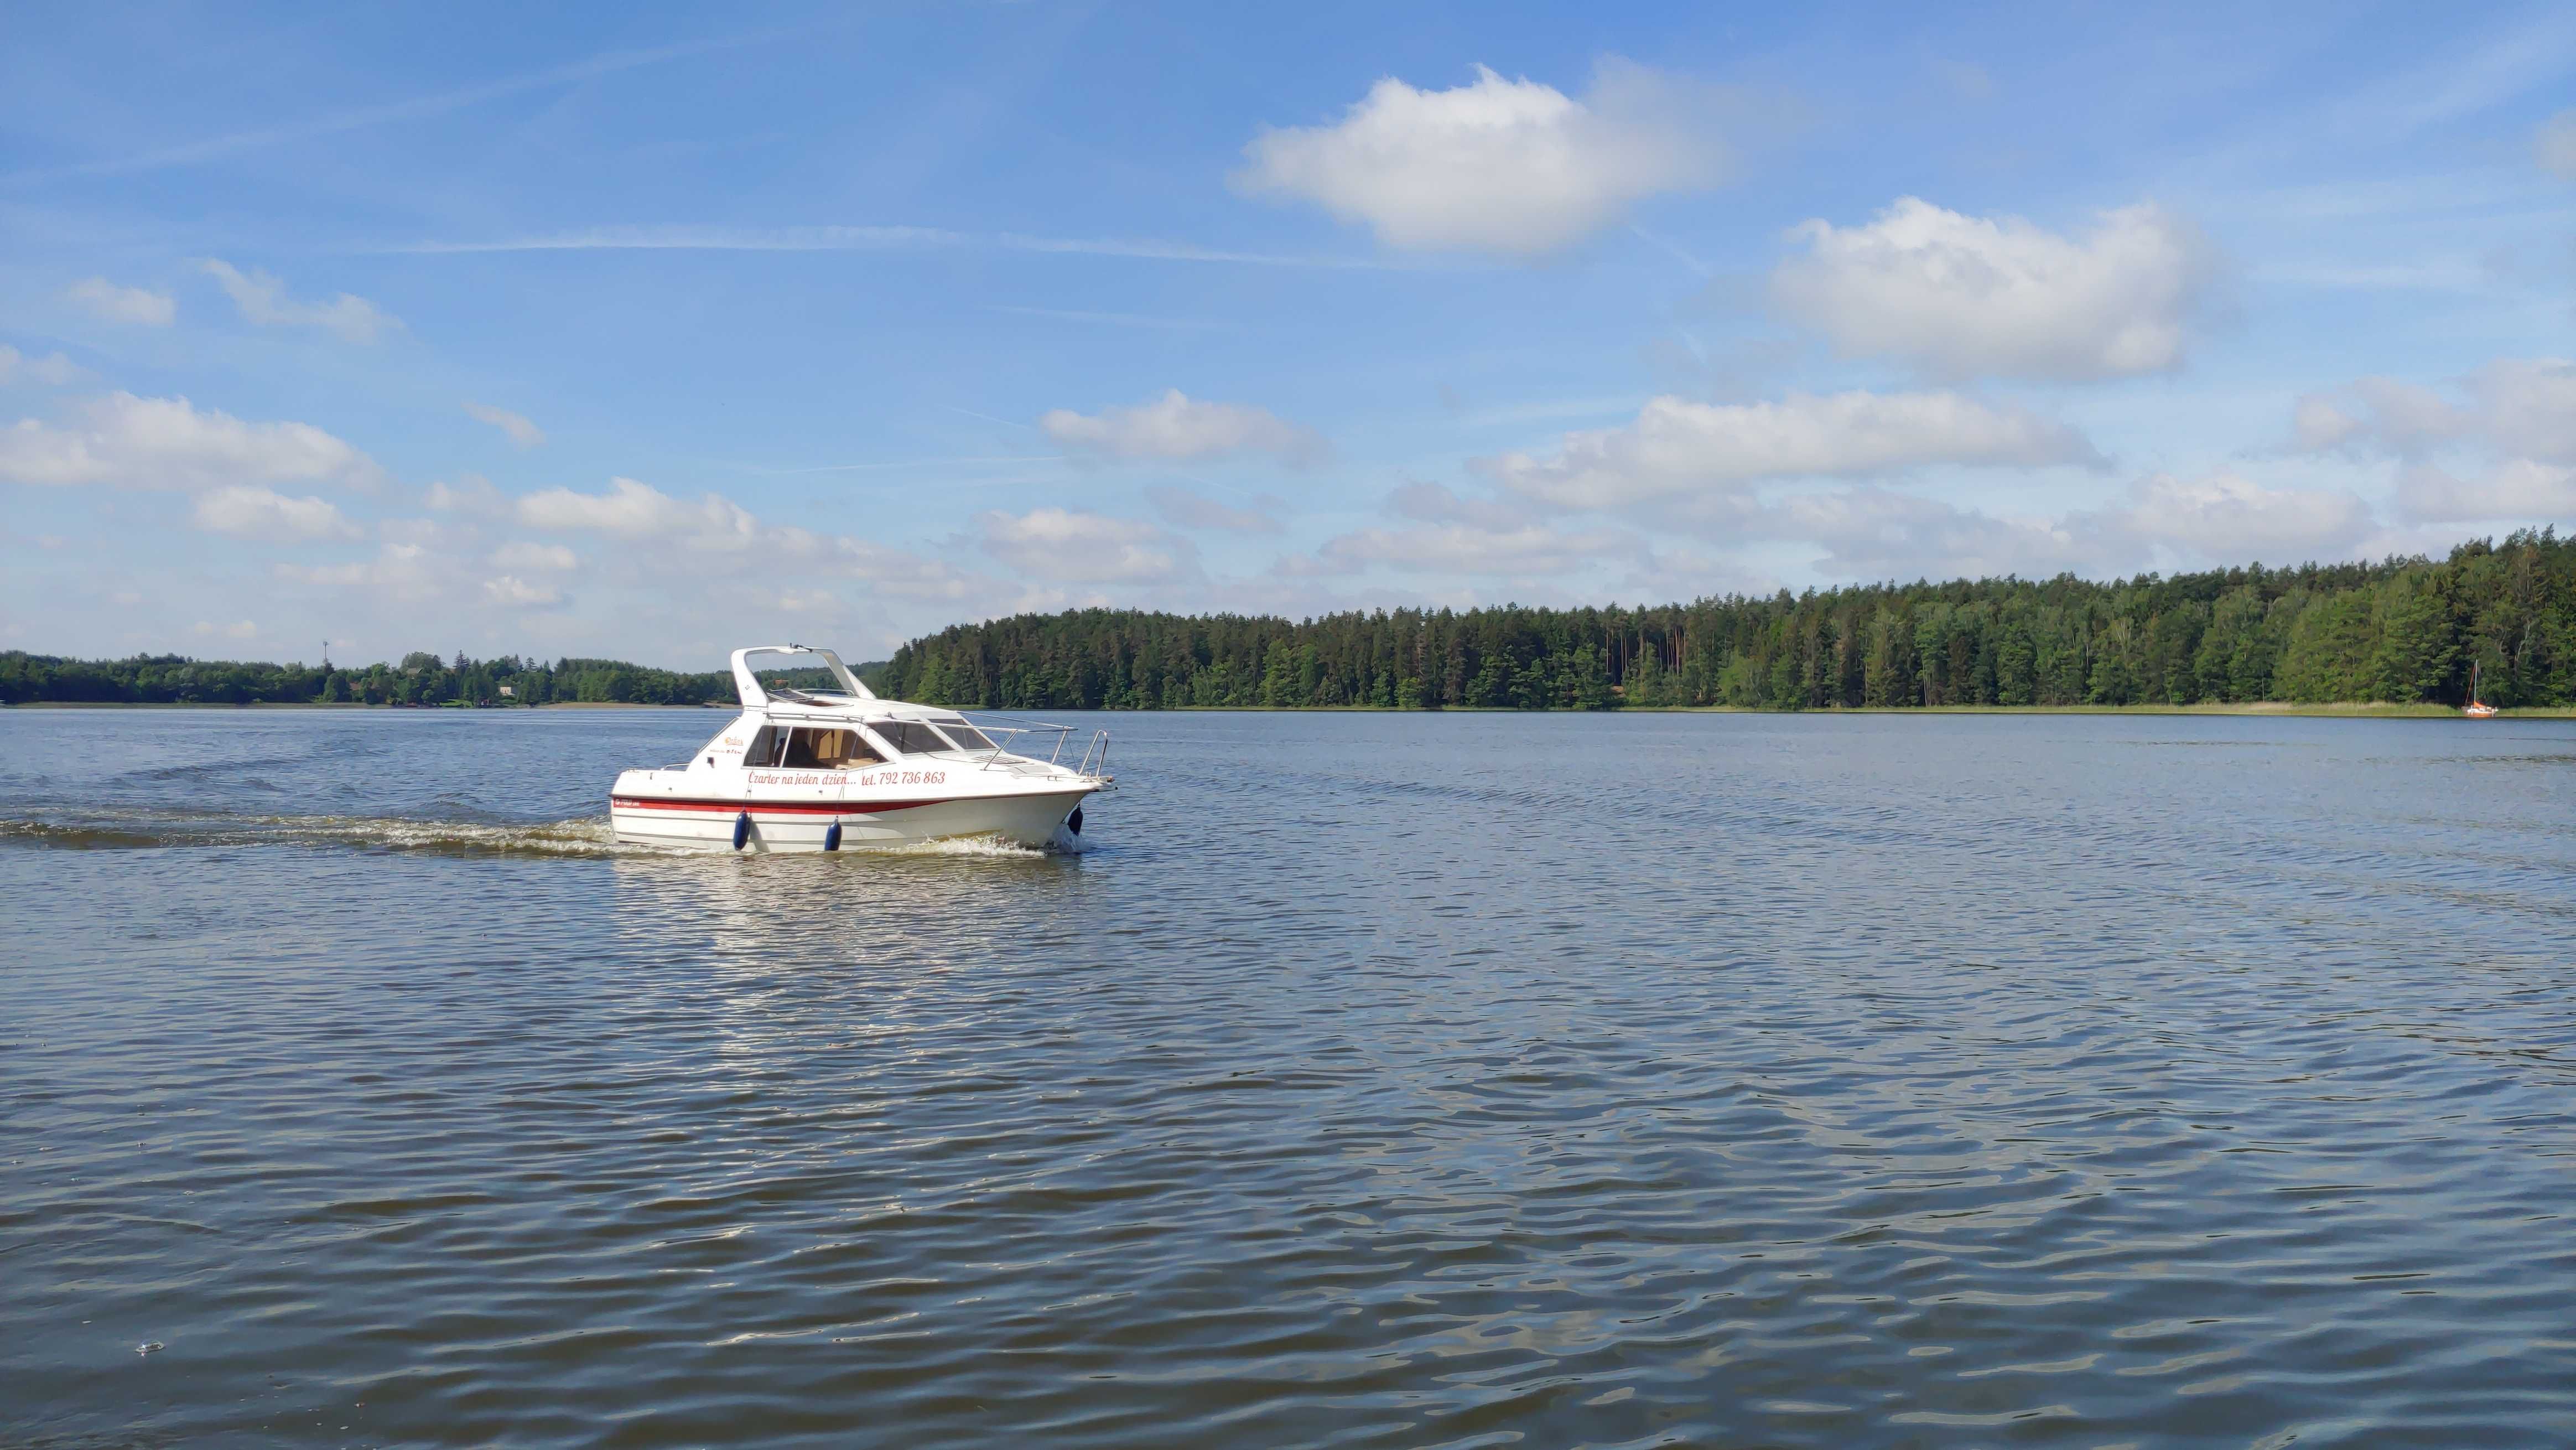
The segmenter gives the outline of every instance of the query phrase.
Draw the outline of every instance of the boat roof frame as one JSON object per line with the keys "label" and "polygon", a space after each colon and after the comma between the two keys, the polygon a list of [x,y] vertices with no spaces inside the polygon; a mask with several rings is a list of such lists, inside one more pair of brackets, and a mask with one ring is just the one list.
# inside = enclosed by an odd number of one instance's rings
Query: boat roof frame
{"label": "boat roof frame", "polygon": [[804,656],[819,657],[853,701],[874,702],[878,697],[850,671],[837,653],[827,648],[790,644],[745,647],[731,652],[731,666],[741,704],[747,709],[769,709],[772,703],[771,696],[758,680],[749,661],[756,656]]}

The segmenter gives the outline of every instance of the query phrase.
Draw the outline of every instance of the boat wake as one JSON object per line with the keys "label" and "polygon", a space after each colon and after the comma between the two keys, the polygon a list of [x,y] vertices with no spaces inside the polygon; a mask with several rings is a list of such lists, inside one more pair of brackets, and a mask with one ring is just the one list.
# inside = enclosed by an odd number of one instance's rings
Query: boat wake
{"label": "boat wake", "polygon": [[[663,859],[726,859],[731,855],[619,842],[605,814],[538,823],[494,824],[416,818],[291,815],[170,814],[138,811],[0,820],[0,847],[11,845],[70,850],[134,850],[260,846],[296,846],[465,856],[644,857]],[[845,850],[844,856],[932,857],[1037,860],[1054,855],[1080,855],[1090,848],[1079,838],[1059,830],[1056,841],[1039,849],[984,836]]]}
{"label": "boat wake", "polygon": [[615,841],[605,815],[529,824],[490,824],[410,818],[291,815],[183,815],[138,812],[67,818],[0,819],[0,843],[67,849],[111,850],[291,845],[477,855],[602,856],[627,851]]}

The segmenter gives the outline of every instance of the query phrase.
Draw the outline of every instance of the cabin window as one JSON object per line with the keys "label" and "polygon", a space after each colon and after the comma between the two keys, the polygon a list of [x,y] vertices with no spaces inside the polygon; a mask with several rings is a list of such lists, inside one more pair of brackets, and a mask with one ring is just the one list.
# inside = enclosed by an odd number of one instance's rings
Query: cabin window
{"label": "cabin window", "polygon": [[883,763],[883,757],[870,747],[856,729],[848,728],[824,729],[796,728],[791,731],[782,765],[792,769],[850,769]]}
{"label": "cabin window", "polygon": [[962,719],[942,719],[935,722],[944,734],[962,748],[970,750],[992,750],[997,748],[991,739]]}
{"label": "cabin window", "polygon": [[952,750],[954,746],[926,723],[913,721],[872,721],[868,726],[879,738],[902,754],[921,754]]}
{"label": "cabin window", "polygon": [[763,725],[756,731],[741,760],[745,768],[764,768],[775,764],[781,742],[781,733],[771,726]]}

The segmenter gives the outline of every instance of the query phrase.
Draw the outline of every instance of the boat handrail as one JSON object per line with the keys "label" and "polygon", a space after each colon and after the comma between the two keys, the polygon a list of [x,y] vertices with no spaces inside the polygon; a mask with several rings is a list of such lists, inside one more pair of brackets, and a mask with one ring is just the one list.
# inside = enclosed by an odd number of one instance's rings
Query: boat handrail
{"label": "boat handrail", "polygon": [[[973,725],[989,738],[1003,736],[1014,737],[1050,733],[1055,739],[1046,763],[1056,765],[1066,739],[1076,727],[1042,722],[1031,722],[1016,726],[989,725],[977,720]],[[1007,749],[1004,742],[997,741],[992,751],[984,757],[983,766],[990,769],[1005,754],[1013,754],[1032,759],[1036,758],[1026,752]]]}
{"label": "boat handrail", "polygon": [[[1046,763],[1051,766],[1061,766],[1061,754],[1078,726],[1030,720],[1014,725],[987,724],[986,719],[1019,719],[1011,716],[988,716],[970,722],[989,737],[1051,734],[1054,738]],[[1076,773],[1089,778],[1104,780],[1109,744],[1109,731],[1102,729],[1096,731],[1082,754]],[[994,750],[983,758],[981,768],[992,769],[1006,753],[1029,759],[1036,759],[1030,752],[1008,750],[1004,743],[997,741]]]}

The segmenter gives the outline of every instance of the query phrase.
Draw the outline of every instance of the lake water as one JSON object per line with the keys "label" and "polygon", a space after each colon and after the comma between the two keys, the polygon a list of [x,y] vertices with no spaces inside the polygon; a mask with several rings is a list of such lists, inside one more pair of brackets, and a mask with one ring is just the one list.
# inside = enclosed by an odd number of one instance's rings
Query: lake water
{"label": "lake water", "polygon": [[709,712],[393,713],[0,711],[0,1441],[22,1446],[350,1444],[1271,1446],[2569,1445],[2576,1429],[2576,723],[2056,717],[1156,715],[1109,718],[1120,788],[1089,808],[1089,853],[680,859],[610,848],[601,811],[616,769],[680,758],[725,718]]}

